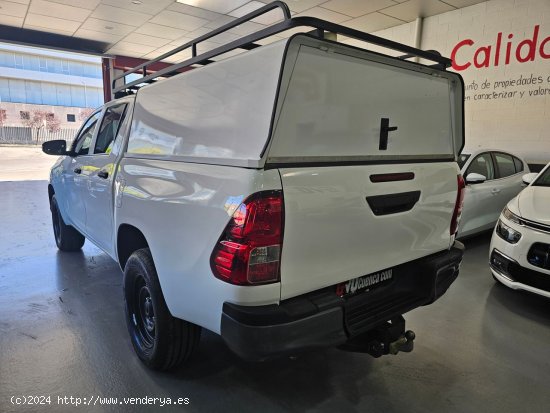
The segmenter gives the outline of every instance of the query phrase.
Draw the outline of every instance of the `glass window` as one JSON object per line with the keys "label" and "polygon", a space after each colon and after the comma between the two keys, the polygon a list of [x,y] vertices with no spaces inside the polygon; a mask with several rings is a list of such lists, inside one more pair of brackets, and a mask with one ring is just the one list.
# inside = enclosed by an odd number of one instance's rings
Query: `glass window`
{"label": "glass window", "polygon": [[495,153],[495,158],[499,172],[499,177],[502,178],[512,175],[516,173],[514,162],[512,156],[507,154],[501,153]]}
{"label": "glass window", "polygon": [[10,94],[9,81],[7,78],[0,78],[0,98],[2,102],[11,102]]}
{"label": "glass window", "polygon": [[10,97],[12,102],[24,103],[28,102],[27,101],[25,86],[25,81],[16,79],[9,79]]}
{"label": "glass window", "polygon": [[103,99],[103,93],[102,89],[95,88],[91,89],[90,87],[91,94],[90,95],[90,101],[92,103],[88,105],[91,107],[97,107],[102,105],[105,103]]}
{"label": "glass window", "polygon": [[71,75],[78,76],[82,76],[83,72],[83,70],[82,63],[74,61],[69,61],[69,70]]}
{"label": "glass window", "polygon": [[28,70],[39,71],[39,58],[38,56],[30,55],[23,55],[23,65],[24,69]]}
{"label": "glass window", "polygon": [[515,166],[516,173],[522,172],[524,170],[524,166],[522,161],[518,158],[517,157],[513,157],[514,162]]}
{"label": "glass window", "polygon": [[59,60],[52,58],[47,58],[47,71],[51,73],[61,73],[61,64]]}
{"label": "glass window", "polygon": [[458,164],[460,169],[462,169],[467,161],[470,157],[472,155],[468,154],[461,154],[458,159]]}
{"label": "glass window", "polygon": [[105,112],[98,134],[94,150],[95,155],[104,153],[109,154],[111,151],[114,140],[118,133],[121,124],[124,118],[126,107],[126,103],[108,108]]}
{"label": "glass window", "polygon": [[30,119],[30,115],[28,111],[20,111],[20,119],[24,120],[28,120]]}
{"label": "glass window", "polygon": [[13,53],[5,51],[0,51],[0,66],[7,67],[14,67],[15,62],[13,57]]}
{"label": "glass window", "polygon": [[76,119],[75,114],[67,114],[67,122],[76,122]]}
{"label": "glass window", "polygon": [[87,98],[84,92],[84,87],[81,85],[76,86],[71,84],[70,88],[71,92],[71,98],[72,106],[83,107],[91,107],[88,105]]}
{"label": "glass window", "polygon": [[42,104],[42,93],[41,86],[39,82],[37,82],[26,80],[25,83],[26,95],[27,99],[27,103]]}
{"label": "glass window", "polygon": [[535,186],[539,186],[550,187],[550,167],[547,167],[539,176],[537,180],[531,185]]}
{"label": "glass window", "polygon": [[15,68],[19,68],[22,69],[23,67],[23,56],[18,54],[14,54],[14,56]]}
{"label": "glass window", "polygon": [[91,144],[94,132],[99,116],[99,111],[91,115],[85,123],[80,132],[73,145],[73,151],[78,155],[87,155]]}
{"label": "glass window", "polygon": [[39,65],[40,71],[47,71],[48,69],[47,59],[44,57],[40,57],[39,60]]}
{"label": "glass window", "polygon": [[71,106],[72,101],[71,98],[71,89],[70,85],[66,85],[58,84],[56,86],[56,92],[58,105],[67,106]]}
{"label": "glass window", "polygon": [[[329,159],[378,155],[399,160],[402,156],[423,157],[454,155],[453,136],[455,129],[452,91],[455,87],[447,74],[437,77],[421,72],[395,66],[389,67],[386,63],[338,53],[326,53],[311,46],[301,46],[290,79],[269,150],[269,158],[299,158],[304,160]],[[227,156],[226,153],[257,157],[262,152],[264,143],[254,137],[254,145],[249,144],[252,135],[224,133],[217,138],[205,131],[207,138],[199,140],[199,135],[191,134],[180,140],[183,144],[173,142],[179,155],[192,156],[204,146],[208,147],[209,156]],[[390,133],[386,152],[380,152],[383,118],[389,119],[388,127],[399,127]],[[178,110],[187,111],[187,108],[177,108],[173,115],[179,118],[167,128],[181,128],[187,120]],[[264,130],[266,117],[261,116],[262,123],[256,126]],[[176,132],[165,128],[164,132],[178,136]],[[463,138],[456,136],[456,145]],[[213,123],[218,122],[218,117],[212,117]],[[226,150],[220,154],[220,144]],[[258,104],[254,109],[260,110]],[[228,130],[234,126],[228,125]]]}
{"label": "glass window", "polygon": [[485,176],[488,181],[495,178],[494,170],[494,166],[491,157],[489,153],[484,153],[479,155],[473,160],[468,169],[465,175],[467,177],[471,173],[476,173]]}

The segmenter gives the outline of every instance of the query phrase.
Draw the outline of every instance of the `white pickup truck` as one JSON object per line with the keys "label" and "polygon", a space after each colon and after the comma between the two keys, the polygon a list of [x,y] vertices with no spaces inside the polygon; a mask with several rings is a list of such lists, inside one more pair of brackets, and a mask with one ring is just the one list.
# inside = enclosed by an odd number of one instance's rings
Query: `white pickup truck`
{"label": "white pickup truck", "polygon": [[[454,239],[460,215],[464,184],[455,160],[463,147],[463,82],[459,75],[445,70],[449,59],[317,19],[288,17],[281,23],[199,56],[195,49],[198,43],[228,28],[222,27],[184,47],[194,47],[192,59],[145,76],[115,88],[117,95],[129,94],[103,105],[85,121],[69,150],[64,140],[44,143],[44,153],[62,155],[53,167],[48,187],[56,244],[62,251],[76,251],[89,239],[118,262],[124,273],[124,293],[128,329],[137,355],[152,369],[170,369],[189,357],[198,344],[201,327],[220,335],[232,350],[246,359],[259,360],[325,346],[336,346],[377,356],[412,350],[414,333],[405,330],[402,314],[440,298],[457,277],[464,247]],[[433,60],[435,65],[420,64],[328,40],[322,34],[329,31]],[[300,34],[260,47],[255,41],[290,28],[307,25],[318,28],[314,34]],[[240,47],[247,51],[222,60],[214,57]],[[257,12],[236,20],[235,25],[257,16]],[[203,66],[180,73],[182,67]]]}

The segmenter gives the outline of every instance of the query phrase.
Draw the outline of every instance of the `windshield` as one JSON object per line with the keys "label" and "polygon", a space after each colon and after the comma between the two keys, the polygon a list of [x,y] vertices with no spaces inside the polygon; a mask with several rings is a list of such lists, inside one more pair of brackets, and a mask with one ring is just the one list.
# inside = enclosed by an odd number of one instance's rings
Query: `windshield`
{"label": "windshield", "polygon": [[458,163],[460,169],[462,169],[467,161],[470,157],[472,155],[468,154],[461,154],[458,159],[457,163]]}
{"label": "windshield", "polygon": [[533,186],[541,186],[550,187],[550,167],[547,167],[546,169],[538,178],[532,185]]}

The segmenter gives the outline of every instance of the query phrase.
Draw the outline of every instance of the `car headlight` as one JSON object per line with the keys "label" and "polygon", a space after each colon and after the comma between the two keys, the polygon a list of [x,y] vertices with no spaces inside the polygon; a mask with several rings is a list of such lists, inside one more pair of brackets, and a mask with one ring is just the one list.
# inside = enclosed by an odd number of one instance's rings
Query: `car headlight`
{"label": "car headlight", "polygon": [[502,215],[512,222],[516,223],[517,224],[521,224],[520,217],[513,213],[506,207],[505,207],[502,213]]}
{"label": "car headlight", "polygon": [[517,231],[505,224],[499,219],[497,223],[495,231],[502,239],[512,244],[516,244],[521,238],[521,233]]}

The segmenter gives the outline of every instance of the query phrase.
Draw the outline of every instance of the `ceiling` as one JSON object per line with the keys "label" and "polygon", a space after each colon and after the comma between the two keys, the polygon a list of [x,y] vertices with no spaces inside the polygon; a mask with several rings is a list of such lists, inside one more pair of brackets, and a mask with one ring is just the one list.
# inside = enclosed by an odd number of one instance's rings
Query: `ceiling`
{"label": "ceiling", "polygon": [[[144,58],[154,58],[205,33],[270,2],[269,0],[68,0],[0,0],[0,40],[85,51]],[[413,21],[418,17],[425,17],[442,13],[482,2],[482,0],[286,0],[294,16],[304,15],[316,17],[368,32],[372,32]],[[255,31],[279,20],[281,16],[278,11],[269,13],[254,21],[245,23],[205,43],[201,52]],[[187,56],[184,52],[166,61],[180,61]]]}

